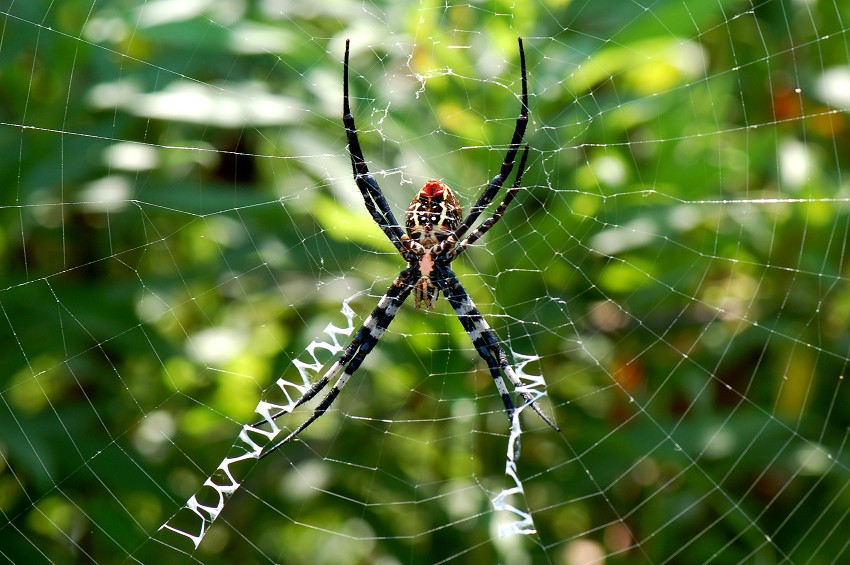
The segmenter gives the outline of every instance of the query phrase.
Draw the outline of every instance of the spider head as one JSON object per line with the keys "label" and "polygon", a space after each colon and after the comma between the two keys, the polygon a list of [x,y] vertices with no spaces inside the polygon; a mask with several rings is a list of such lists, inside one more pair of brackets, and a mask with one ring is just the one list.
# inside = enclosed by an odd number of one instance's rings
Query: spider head
{"label": "spider head", "polygon": [[442,241],[458,228],[462,215],[461,207],[453,191],[447,184],[435,179],[431,179],[425,183],[411,203],[406,212],[406,225],[407,233],[411,239],[427,246],[434,245]]}

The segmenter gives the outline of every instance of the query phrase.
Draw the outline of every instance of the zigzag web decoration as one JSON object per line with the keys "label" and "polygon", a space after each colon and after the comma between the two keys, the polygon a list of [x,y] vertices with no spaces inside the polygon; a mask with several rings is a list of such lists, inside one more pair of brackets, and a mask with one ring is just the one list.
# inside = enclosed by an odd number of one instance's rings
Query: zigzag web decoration
{"label": "zigzag web decoration", "polygon": [[[293,411],[297,401],[311,386],[326,364],[318,359],[318,351],[323,350],[334,356],[343,350],[339,335],[350,337],[354,330],[354,312],[348,304],[356,295],[343,302],[341,313],[346,317],[346,326],[341,328],[329,323],[323,331],[330,338],[326,341],[314,340],[304,349],[311,362],[293,360],[301,379],[299,384],[280,377],[270,391],[281,390],[287,401],[282,404],[262,399],[253,411],[261,417],[256,423],[244,424],[230,453],[204,482],[198,492],[190,497],[186,503],[160,527],[157,541],[172,547],[180,541],[189,540],[196,550],[212,525],[222,512],[225,504],[239,488],[253,463],[261,457],[266,447],[272,445],[283,430],[276,422],[275,418]],[[524,404],[519,406],[512,419],[507,449],[505,473],[512,484],[491,498],[494,508],[504,520],[499,525],[499,537],[515,534],[528,535],[536,533],[531,514],[508,500],[514,496],[524,496],[524,489],[517,473],[517,461],[520,451],[520,414],[528,405]],[[542,376],[529,375],[522,370],[529,363],[535,361],[538,357],[512,353],[519,361],[515,370],[520,380],[526,384],[516,392],[529,392],[536,400],[546,394],[536,387],[546,386]],[[259,426],[270,424],[270,429],[266,430]]]}
{"label": "zigzag web decoration", "polygon": [[[354,329],[353,321],[355,314],[348,304],[356,295],[344,301],[341,310],[346,319],[346,326],[341,328],[333,324],[328,324],[323,331],[330,338],[326,341],[313,340],[305,350],[312,362],[305,362],[298,359],[293,361],[301,378],[301,383],[292,382],[280,377],[270,391],[281,390],[287,403],[281,404],[262,399],[254,410],[261,417],[258,422],[243,425],[237,440],[232,447],[230,455],[221,461],[216,470],[208,477],[199,491],[188,499],[186,504],[160,527],[160,532],[171,533],[192,543],[195,549],[199,546],[212,524],[220,515],[226,502],[240,486],[249,468],[262,454],[264,449],[271,444],[283,430],[278,426],[274,418],[293,411],[296,402],[310,387],[315,377],[326,364],[318,359],[317,351],[323,350],[335,355],[344,349],[339,340],[340,335],[350,337]],[[270,430],[265,430],[259,426],[270,424]],[[171,546],[166,540],[158,539],[162,543]]]}

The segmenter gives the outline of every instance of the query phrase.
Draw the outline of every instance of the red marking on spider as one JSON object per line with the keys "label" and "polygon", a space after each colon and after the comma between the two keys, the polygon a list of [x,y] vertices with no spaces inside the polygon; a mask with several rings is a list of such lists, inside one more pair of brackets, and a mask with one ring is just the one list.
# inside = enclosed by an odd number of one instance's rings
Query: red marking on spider
{"label": "red marking on spider", "polygon": [[427,181],[420,191],[420,197],[431,198],[438,197],[442,197],[446,188],[444,183],[436,179],[432,179]]}

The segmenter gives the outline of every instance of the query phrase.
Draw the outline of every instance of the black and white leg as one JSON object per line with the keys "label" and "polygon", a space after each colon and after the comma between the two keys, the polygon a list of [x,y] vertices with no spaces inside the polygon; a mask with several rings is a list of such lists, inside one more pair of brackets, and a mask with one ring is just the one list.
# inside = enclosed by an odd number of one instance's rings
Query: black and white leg
{"label": "black and white leg", "polygon": [[304,395],[295,402],[293,409],[307,402],[317,395],[327,384],[339,374],[338,378],[331,389],[319,403],[309,418],[283,439],[266,450],[259,458],[265,457],[278,448],[295,438],[305,429],[329,409],[349,379],[360,366],[365,358],[369,354],[380,339],[414,286],[413,281],[418,278],[418,272],[414,273],[412,269],[405,269],[394,282],[358,331],[352,341],[328,370]]}
{"label": "black and white leg", "polygon": [[439,267],[432,279],[441,289],[449,301],[479,354],[487,364],[494,382],[506,408],[509,419],[513,418],[515,407],[500,372],[504,373],[525,402],[550,426],[557,431],[560,431],[558,427],[543,411],[533,396],[523,389],[523,384],[508,362],[507,357],[494,332],[480,313],[456,276],[448,267]]}
{"label": "black and white leg", "polygon": [[510,145],[499,172],[490,182],[471,209],[469,214],[454,233],[455,239],[460,240],[492,201],[510,174],[527,126],[529,113],[526,68],[522,38],[518,38],[521,69],[521,79],[522,87],[521,110],[516,122],[515,128]]}
{"label": "black and white leg", "polygon": [[450,254],[450,260],[452,260],[464,252],[467,248],[473,244],[484,235],[501,219],[505,211],[515,197],[520,188],[528,154],[528,145],[526,145],[522,154],[514,183],[507,193],[504,199],[500,204],[491,217],[480,224],[467,238],[460,242]]}
{"label": "black and white leg", "polygon": [[351,111],[349,99],[349,40],[346,41],[344,61],[343,102],[343,121],[347,137],[354,178],[364,200],[366,207],[373,219],[399,251],[406,257],[407,251],[401,239],[404,233],[400,225],[394,216],[376,180],[370,173],[361,148],[353,115]]}

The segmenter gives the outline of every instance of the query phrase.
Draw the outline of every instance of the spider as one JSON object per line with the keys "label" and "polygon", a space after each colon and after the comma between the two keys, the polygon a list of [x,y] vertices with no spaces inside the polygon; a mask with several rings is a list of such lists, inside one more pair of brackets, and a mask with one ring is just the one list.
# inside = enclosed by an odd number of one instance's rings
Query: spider
{"label": "spider", "polygon": [[263,453],[263,457],[292,440],[329,409],[347,382],[381,338],[403,303],[412,292],[417,310],[424,303],[428,311],[434,308],[440,292],[445,295],[480,356],[484,359],[503,402],[509,419],[513,418],[516,409],[500,372],[505,374],[523,399],[550,426],[560,432],[558,427],[542,410],[531,394],[521,389],[522,383],[510,365],[497,337],[478,310],[449,265],[497,223],[519,190],[528,154],[528,145],[524,146],[514,183],[495,212],[468,235],[469,230],[496,195],[511,172],[525,132],[529,115],[526,68],[522,39],[518,37],[522,88],[521,109],[509,147],[499,173],[491,180],[466,218],[462,217],[461,207],[452,189],[441,180],[429,179],[415,197],[405,213],[405,231],[397,222],[376,180],[370,173],[363,155],[349,101],[349,39],[345,45],[343,89],[343,119],[355,182],[373,219],[407,263],[369,316],[329,370],[294,403],[293,409],[309,401],[342,371],[332,388],[318,404],[309,418],[282,440]]}

